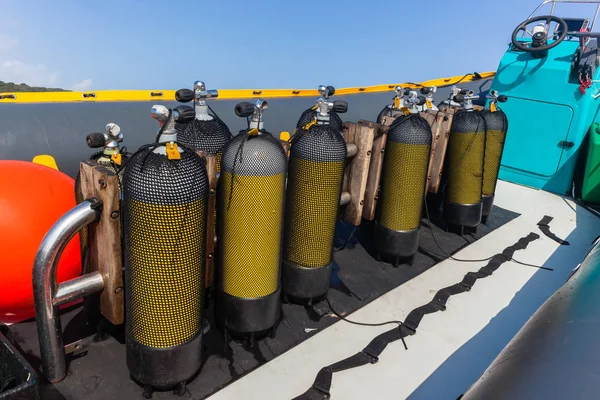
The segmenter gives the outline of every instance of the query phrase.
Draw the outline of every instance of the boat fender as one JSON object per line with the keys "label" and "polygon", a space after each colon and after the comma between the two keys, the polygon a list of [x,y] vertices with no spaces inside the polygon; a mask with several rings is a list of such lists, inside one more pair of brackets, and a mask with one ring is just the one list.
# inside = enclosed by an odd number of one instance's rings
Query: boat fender
{"label": "boat fender", "polygon": [[553,217],[546,215],[537,224],[540,230],[549,238],[562,245],[571,245],[568,241],[558,238],[555,234],[550,231],[549,224],[553,219]]}

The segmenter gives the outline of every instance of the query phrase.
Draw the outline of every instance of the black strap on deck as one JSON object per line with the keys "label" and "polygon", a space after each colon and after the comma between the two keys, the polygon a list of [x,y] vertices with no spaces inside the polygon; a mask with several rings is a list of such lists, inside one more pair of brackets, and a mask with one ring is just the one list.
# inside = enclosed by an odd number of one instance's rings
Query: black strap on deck
{"label": "black strap on deck", "polygon": [[360,352],[352,356],[320,369],[312,386],[304,393],[294,398],[293,400],[324,400],[329,399],[333,373],[366,365],[376,363],[381,354],[389,344],[415,334],[418,327],[424,315],[434,313],[438,311],[444,311],[448,300],[451,296],[469,291],[474,285],[477,279],[481,279],[490,276],[504,263],[511,260],[516,251],[525,249],[529,243],[540,238],[538,234],[531,232],[530,234],[522,238],[515,244],[504,249],[502,253],[496,255],[489,260],[488,264],[481,268],[476,272],[470,272],[466,274],[461,282],[438,291],[431,302],[411,311],[402,325],[377,336]]}
{"label": "black strap on deck", "polygon": [[553,240],[562,245],[571,245],[568,241],[560,239],[554,234],[550,231],[549,224],[553,219],[553,217],[546,215],[537,224],[540,230],[548,237]]}

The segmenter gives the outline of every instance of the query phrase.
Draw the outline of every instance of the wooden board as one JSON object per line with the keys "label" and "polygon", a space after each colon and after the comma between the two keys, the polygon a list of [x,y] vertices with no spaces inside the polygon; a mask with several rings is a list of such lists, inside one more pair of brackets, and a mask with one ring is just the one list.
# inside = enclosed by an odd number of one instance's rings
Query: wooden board
{"label": "wooden board", "polygon": [[104,280],[104,289],[100,295],[100,312],[113,324],[118,325],[124,323],[124,299],[122,265],[121,230],[119,196],[119,180],[117,175],[105,168],[92,161],[87,161],[80,164],[81,186],[84,199],[95,198],[102,201],[102,213],[99,222],[89,225],[89,270],[100,272]]}
{"label": "wooden board", "polygon": [[384,117],[383,121],[385,125],[376,124],[375,137],[373,143],[371,161],[368,172],[367,185],[365,192],[365,199],[362,216],[365,219],[370,221],[374,220],[379,191],[382,170],[387,136],[387,129],[393,118],[389,117]]}
{"label": "wooden board", "polygon": [[393,122],[396,118],[395,117],[387,116],[383,116],[382,121],[382,125],[387,126],[389,127]]}
{"label": "wooden board", "polygon": [[441,185],[441,179],[447,146],[453,115],[443,112],[431,111],[429,112],[422,112],[421,116],[426,119],[432,129],[432,144],[428,172],[427,193],[438,193]]}
{"label": "wooden board", "polygon": [[374,137],[377,124],[362,120],[357,123],[344,122],[344,138],[347,143],[354,143],[358,148],[358,152],[355,156],[348,160],[344,174],[343,187],[342,191],[350,193],[351,197],[350,202],[343,208],[343,220],[356,226],[360,225],[363,212],[365,191],[366,189]]}
{"label": "wooden board", "polygon": [[196,153],[205,159],[209,183],[209,194],[207,208],[206,240],[205,249],[205,287],[209,288],[212,287],[214,279],[214,265],[215,237],[216,229],[215,225],[216,195],[217,178],[216,163],[216,156],[200,151]]}

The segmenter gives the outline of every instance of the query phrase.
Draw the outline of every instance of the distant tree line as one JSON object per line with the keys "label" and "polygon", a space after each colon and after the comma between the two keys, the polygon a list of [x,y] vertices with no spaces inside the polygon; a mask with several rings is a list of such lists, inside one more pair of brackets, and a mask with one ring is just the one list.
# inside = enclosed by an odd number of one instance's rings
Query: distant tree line
{"label": "distant tree line", "polygon": [[18,84],[11,82],[6,82],[0,81],[0,93],[5,92],[60,92],[71,91],[59,88],[51,88],[30,86],[23,83]]}

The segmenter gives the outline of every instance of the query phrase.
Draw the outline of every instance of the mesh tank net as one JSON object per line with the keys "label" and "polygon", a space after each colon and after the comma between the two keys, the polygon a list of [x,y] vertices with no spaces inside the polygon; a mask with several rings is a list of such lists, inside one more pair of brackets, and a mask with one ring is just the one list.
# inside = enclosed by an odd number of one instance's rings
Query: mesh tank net
{"label": "mesh tank net", "polygon": [[485,156],[483,178],[483,182],[482,195],[494,195],[495,193],[499,170],[507,132],[508,128],[508,121],[505,113],[500,110],[493,112],[486,110],[480,112],[486,123],[486,133]]}
{"label": "mesh tank net", "polygon": [[419,228],[427,177],[432,138],[432,131],[427,121],[418,114],[411,114],[407,116],[402,116],[395,119],[388,131],[378,208],[378,223],[389,229],[399,231],[409,231]]}
{"label": "mesh tank net", "polygon": [[218,283],[224,293],[240,298],[260,298],[271,294],[279,288],[284,194],[287,157],[280,142],[267,132],[256,136],[248,136],[246,131],[242,131],[224,147],[218,199],[219,235],[218,245],[219,253]]}
{"label": "mesh tank net", "polygon": [[193,152],[185,150],[179,160],[170,160],[164,155],[153,153],[153,146],[139,151],[127,162],[123,179],[124,193],[123,208],[124,220],[126,305],[127,332],[135,340],[143,345],[158,348],[167,348],[185,343],[200,333],[203,308],[206,213],[208,190],[208,180],[204,160]]}
{"label": "mesh tank net", "polygon": [[301,128],[292,139],[288,169],[283,256],[284,260],[302,267],[313,268],[326,266],[331,262],[336,222],[340,199],[344,169],[347,151],[345,142],[339,130],[327,125],[314,125],[307,131]]}
{"label": "mesh tank net", "polygon": [[225,144],[232,138],[232,134],[226,124],[218,118],[214,117],[208,121],[201,121],[196,119],[186,124],[176,124],[176,129],[178,133],[177,138],[178,142],[198,150],[204,151],[213,155],[217,155],[217,171],[220,171],[221,151]]}
{"label": "mesh tank net", "polygon": [[467,205],[480,203],[482,191],[484,155],[486,135],[485,121],[479,112],[462,110],[455,114],[452,124],[446,156],[448,164],[447,173],[447,199],[450,203]]}

